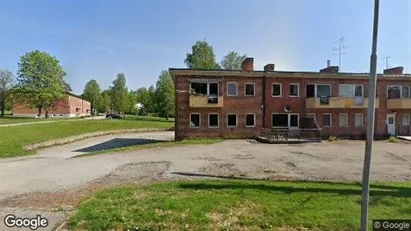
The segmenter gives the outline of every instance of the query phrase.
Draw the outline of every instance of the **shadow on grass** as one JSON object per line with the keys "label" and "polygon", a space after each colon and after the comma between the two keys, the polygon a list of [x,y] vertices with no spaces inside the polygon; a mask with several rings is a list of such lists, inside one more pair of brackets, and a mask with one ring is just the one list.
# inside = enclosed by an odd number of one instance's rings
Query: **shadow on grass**
{"label": "shadow on grass", "polygon": [[[209,183],[182,183],[178,186],[185,189],[200,190],[211,190],[240,189],[266,190],[280,192],[285,194],[300,193],[325,193],[341,195],[362,195],[361,183],[348,183],[342,182],[342,183],[318,181],[266,181],[269,182],[280,182],[280,185],[260,184],[248,184],[250,178],[246,178],[226,176],[222,176],[202,174],[174,172],[171,174],[175,174],[189,176],[203,177],[225,179],[232,179],[237,181],[237,182],[217,184]],[[370,196],[385,196],[402,197],[407,198],[411,197],[411,187],[400,186],[379,184],[372,184],[371,187]],[[286,186],[287,183],[299,183],[295,186]]]}
{"label": "shadow on grass", "polygon": [[166,140],[147,139],[145,138],[116,138],[111,140],[91,146],[84,148],[75,150],[74,152],[95,152],[102,151],[110,149],[122,148],[136,145],[155,144],[153,143],[170,142]]}

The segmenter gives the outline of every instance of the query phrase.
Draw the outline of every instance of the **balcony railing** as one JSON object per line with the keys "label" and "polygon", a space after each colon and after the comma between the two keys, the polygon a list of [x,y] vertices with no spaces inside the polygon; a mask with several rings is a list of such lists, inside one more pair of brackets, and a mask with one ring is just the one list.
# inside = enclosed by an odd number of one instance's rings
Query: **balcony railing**
{"label": "balcony railing", "polygon": [[387,109],[411,109],[411,99],[409,98],[398,98],[396,99],[388,99],[387,102]]}
{"label": "balcony railing", "polygon": [[[317,98],[307,98],[306,101],[306,108],[368,108],[368,98],[358,97],[319,97]],[[377,97],[375,100],[375,104],[376,108],[379,108],[379,100]]]}
{"label": "balcony railing", "polygon": [[211,95],[190,95],[189,98],[189,103],[190,107],[223,107],[223,96]]}
{"label": "balcony railing", "polygon": [[261,132],[261,137],[269,141],[280,141],[297,140],[316,141],[318,142],[322,140],[322,133],[321,129],[315,129],[317,128],[309,129],[302,129],[274,128],[263,128]]}

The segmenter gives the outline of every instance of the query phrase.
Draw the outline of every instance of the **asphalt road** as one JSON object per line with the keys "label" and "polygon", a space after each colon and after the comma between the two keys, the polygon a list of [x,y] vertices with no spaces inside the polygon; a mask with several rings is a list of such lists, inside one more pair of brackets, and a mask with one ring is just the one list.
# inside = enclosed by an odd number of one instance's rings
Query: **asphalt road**
{"label": "asphalt road", "polygon": [[[364,142],[354,141],[341,141],[333,143],[290,145],[278,145],[262,144],[245,140],[227,141],[211,145],[203,145],[154,148],[129,152],[108,154],[77,158],[70,157],[92,151],[132,144],[173,140],[173,132],[153,132],[149,133],[113,135],[93,138],[69,144],[42,150],[36,155],[26,157],[0,160],[0,218],[9,213],[24,216],[43,214],[49,218],[51,223],[48,229],[64,220],[80,198],[89,192],[104,186],[115,185],[119,183],[136,183],[185,178],[212,177],[231,177],[302,180],[357,181],[361,180],[364,151]],[[391,143],[385,142],[375,142],[373,157],[372,180],[389,181],[411,181],[411,145],[404,143]],[[6,230],[4,226],[0,226],[0,230]]]}

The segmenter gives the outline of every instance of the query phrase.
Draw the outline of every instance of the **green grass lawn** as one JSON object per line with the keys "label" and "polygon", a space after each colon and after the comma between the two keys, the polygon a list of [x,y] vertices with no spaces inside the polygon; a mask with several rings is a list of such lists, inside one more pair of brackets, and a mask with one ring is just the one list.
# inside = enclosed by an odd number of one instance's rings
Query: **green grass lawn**
{"label": "green grass lawn", "polygon": [[187,139],[180,141],[158,142],[159,143],[143,144],[135,145],[126,147],[109,149],[105,150],[90,152],[86,154],[81,154],[73,157],[75,158],[79,157],[83,157],[101,154],[111,153],[118,152],[124,152],[142,149],[152,148],[159,147],[169,147],[183,145],[204,145],[217,143],[223,141],[223,139],[215,138],[217,139]]}
{"label": "green grass lawn", "polygon": [[[293,230],[358,230],[360,223],[361,185],[355,184],[308,182],[284,182],[237,180],[196,180],[178,182],[160,183],[144,186],[131,186],[103,190],[94,194],[80,203],[78,209],[69,220],[68,227],[75,230],[124,230],[131,228],[141,230],[272,230],[279,227],[298,228]],[[411,183],[384,183],[371,185],[369,219],[410,219],[411,211]]]}
{"label": "green grass lawn", "polygon": [[17,156],[30,154],[31,152],[23,150],[23,146],[28,144],[40,142],[77,135],[93,132],[125,129],[146,128],[170,128],[174,126],[173,121],[166,121],[165,119],[155,118],[137,118],[124,120],[82,120],[70,121],[70,120],[53,123],[36,124],[32,124],[10,127],[0,127],[0,158]]}

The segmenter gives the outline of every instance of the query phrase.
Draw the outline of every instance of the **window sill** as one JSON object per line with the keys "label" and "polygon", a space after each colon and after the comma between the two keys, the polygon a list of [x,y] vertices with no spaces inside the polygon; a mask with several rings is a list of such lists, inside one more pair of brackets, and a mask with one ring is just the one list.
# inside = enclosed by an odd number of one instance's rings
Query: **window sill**
{"label": "window sill", "polygon": [[188,128],[202,128],[199,126],[191,126]]}
{"label": "window sill", "polygon": [[209,126],[208,128],[214,129],[219,128],[219,126]]}
{"label": "window sill", "polygon": [[247,128],[255,128],[255,125],[251,126],[244,126]]}
{"label": "window sill", "polygon": [[273,95],[271,96],[277,98],[282,97],[282,95]]}
{"label": "window sill", "polygon": [[331,126],[322,126],[325,128],[331,128],[333,126],[329,125]]}
{"label": "window sill", "polygon": [[228,97],[235,97],[239,95],[237,95],[225,95]]}
{"label": "window sill", "polygon": [[340,126],[342,125],[338,126],[341,128],[348,128],[350,126],[348,125]]}
{"label": "window sill", "polygon": [[301,96],[298,95],[295,96],[293,95],[288,96],[292,98],[297,98]]}
{"label": "window sill", "polygon": [[251,97],[255,96],[255,94],[253,95],[243,95],[247,97]]}

